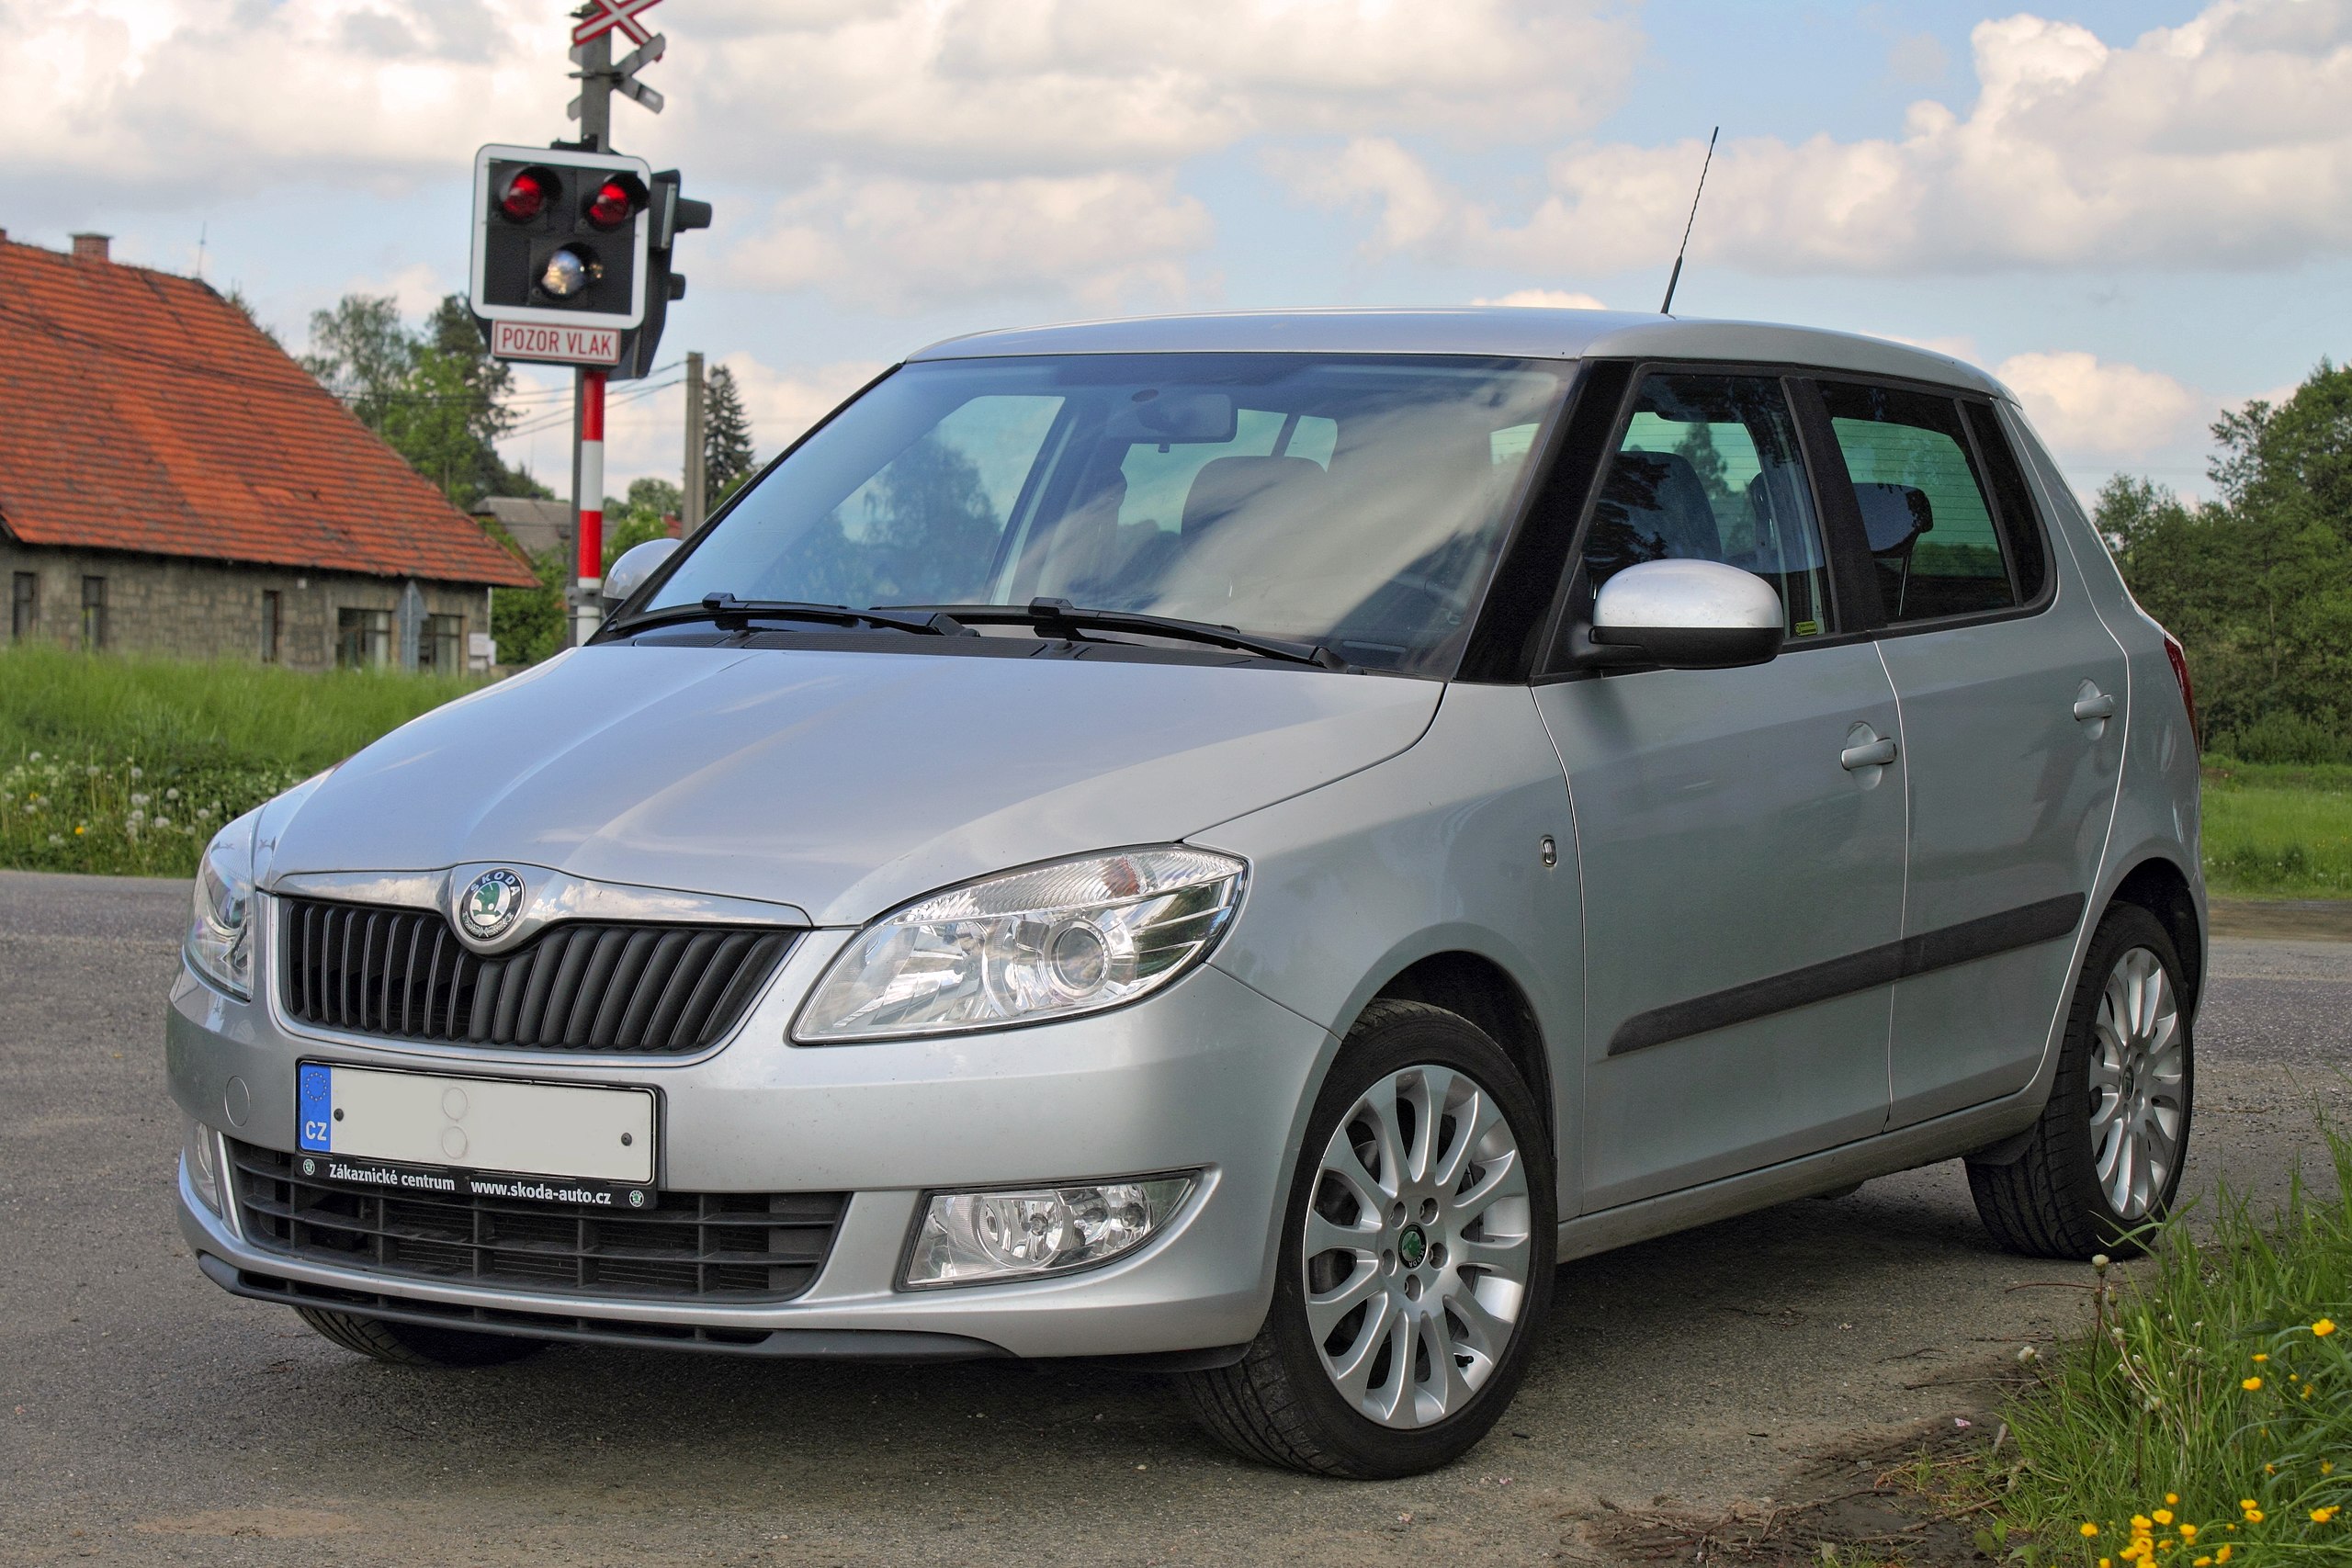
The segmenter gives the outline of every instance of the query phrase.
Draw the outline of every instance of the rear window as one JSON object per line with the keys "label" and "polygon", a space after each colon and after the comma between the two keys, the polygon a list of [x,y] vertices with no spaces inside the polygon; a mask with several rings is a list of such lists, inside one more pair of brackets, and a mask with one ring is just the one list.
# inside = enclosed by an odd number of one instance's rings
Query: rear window
{"label": "rear window", "polygon": [[1835,437],[1849,471],[1889,622],[1899,624],[2003,610],[2025,600],[1956,400],[1909,389],[1827,382],[1821,389]]}

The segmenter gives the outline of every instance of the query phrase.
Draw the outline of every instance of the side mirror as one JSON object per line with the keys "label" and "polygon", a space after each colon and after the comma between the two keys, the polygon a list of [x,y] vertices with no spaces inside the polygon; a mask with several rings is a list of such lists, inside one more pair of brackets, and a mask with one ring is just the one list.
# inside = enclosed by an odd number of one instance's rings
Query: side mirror
{"label": "side mirror", "polygon": [[1784,611],[1777,592],[1763,578],[1723,563],[1700,559],[1670,559],[1640,563],[1623,569],[1605,582],[1597,596],[1590,638],[1600,649],[1630,652],[1605,662],[1640,662],[1672,668],[1726,668],[1768,662],[1779,653],[1784,637]]}
{"label": "side mirror", "polygon": [[607,571],[600,591],[604,611],[609,615],[637,592],[682,544],[677,538],[663,537],[644,541],[623,553]]}

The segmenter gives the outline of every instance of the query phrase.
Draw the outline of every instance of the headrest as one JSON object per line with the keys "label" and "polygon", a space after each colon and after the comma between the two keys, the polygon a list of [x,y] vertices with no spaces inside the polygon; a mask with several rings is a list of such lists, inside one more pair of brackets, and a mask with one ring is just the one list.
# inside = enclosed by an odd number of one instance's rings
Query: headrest
{"label": "headrest", "polygon": [[1628,451],[1617,454],[1602,494],[1602,507],[1639,536],[1657,540],[1668,558],[1722,558],[1719,529],[1704,485],[1690,460],[1675,453]]}
{"label": "headrest", "polygon": [[1901,549],[1932,528],[1932,505],[1927,494],[1917,488],[1893,482],[1865,482],[1853,485],[1871,552],[1885,554]]}
{"label": "headrest", "polygon": [[1187,494],[1180,526],[1186,536],[1214,526],[1228,516],[1261,500],[1279,488],[1297,495],[1306,486],[1318,484],[1328,477],[1322,466],[1308,457],[1238,456],[1214,458],[1200,468]]}

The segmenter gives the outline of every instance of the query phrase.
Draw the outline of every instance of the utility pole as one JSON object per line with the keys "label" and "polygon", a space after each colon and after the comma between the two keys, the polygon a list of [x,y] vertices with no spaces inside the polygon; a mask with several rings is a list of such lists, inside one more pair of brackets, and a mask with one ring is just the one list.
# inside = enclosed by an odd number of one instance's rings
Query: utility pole
{"label": "utility pole", "polygon": [[[575,442],[573,512],[575,516],[576,581],[572,595],[572,646],[583,646],[601,624],[603,529],[603,447],[605,372],[584,367],[575,370]],[[582,87],[575,103],[584,151],[610,152],[611,96],[614,85],[611,31],[606,28],[573,47],[571,52]],[[575,13],[584,20],[601,9],[592,4]]]}
{"label": "utility pole", "polygon": [[699,352],[689,352],[685,357],[685,397],[683,498],[681,509],[681,536],[691,539],[704,525],[707,509],[706,446],[704,355]]}

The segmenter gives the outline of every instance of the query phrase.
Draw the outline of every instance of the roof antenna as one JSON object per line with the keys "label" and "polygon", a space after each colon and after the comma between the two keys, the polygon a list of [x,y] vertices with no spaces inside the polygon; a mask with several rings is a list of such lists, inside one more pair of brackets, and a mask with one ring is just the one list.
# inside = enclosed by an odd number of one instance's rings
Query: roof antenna
{"label": "roof antenna", "polygon": [[198,280],[202,280],[204,270],[207,235],[209,231],[209,221],[200,223],[199,233],[199,240],[196,256],[195,275]]}
{"label": "roof antenna", "polygon": [[1678,284],[1697,209],[1720,130],[1719,125],[1712,131],[1702,170],[1681,244],[1678,251],[1659,313],[1663,315],[1669,314],[1674,294]]}

